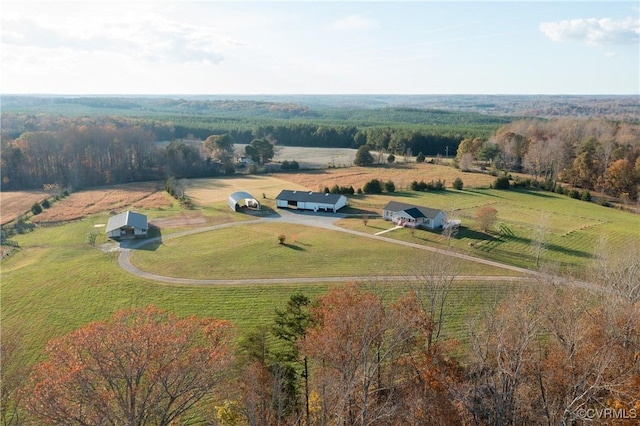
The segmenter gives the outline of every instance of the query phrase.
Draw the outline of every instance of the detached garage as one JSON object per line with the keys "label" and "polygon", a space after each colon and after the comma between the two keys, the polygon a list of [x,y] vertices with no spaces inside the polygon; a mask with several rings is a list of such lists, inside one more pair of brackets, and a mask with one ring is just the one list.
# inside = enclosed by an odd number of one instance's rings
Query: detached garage
{"label": "detached garage", "polygon": [[130,211],[127,211],[109,218],[106,228],[107,237],[115,239],[122,239],[143,237],[147,236],[148,227],[147,216],[142,214]]}
{"label": "detached garage", "polygon": [[238,191],[231,194],[228,198],[228,202],[229,206],[232,210],[237,211],[241,208],[247,208],[257,210],[261,210],[261,205],[257,199],[247,192],[242,191]]}
{"label": "detached garage", "polygon": [[283,190],[276,198],[276,204],[278,208],[289,208],[301,210],[322,211],[329,211],[336,212],[347,204],[347,199],[344,195],[307,191]]}

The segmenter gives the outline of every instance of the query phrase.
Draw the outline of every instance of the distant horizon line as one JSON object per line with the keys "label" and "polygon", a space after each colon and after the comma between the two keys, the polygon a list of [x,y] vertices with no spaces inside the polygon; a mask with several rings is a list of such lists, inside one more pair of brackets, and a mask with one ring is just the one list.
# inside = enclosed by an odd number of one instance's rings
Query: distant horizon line
{"label": "distant horizon line", "polygon": [[361,97],[370,96],[399,96],[406,97],[429,96],[519,96],[533,97],[538,96],[563,97],[578,96],[578,97],[589,96],[604,96],[627,97],[637,96],[640,97],[640,93],[628,93],[624,94],[616,93],[538,93],[534,94],[520,93],[420,93],[416,94],[400,93],[327,93],[323,94],[317,93],[253,93],[249,94],[233,93],[207,93],[203,94],[185,93],[121,93],[117,94],[97,93],[0,93],[0,97],[5,96],[36,96],[59,97],[171,97],[205,97],[209,96],[218,97],[230,96],[235,97],[248,97],[271,96],[275,97],[294,96],[307,96],[320,97],[343,96]]}

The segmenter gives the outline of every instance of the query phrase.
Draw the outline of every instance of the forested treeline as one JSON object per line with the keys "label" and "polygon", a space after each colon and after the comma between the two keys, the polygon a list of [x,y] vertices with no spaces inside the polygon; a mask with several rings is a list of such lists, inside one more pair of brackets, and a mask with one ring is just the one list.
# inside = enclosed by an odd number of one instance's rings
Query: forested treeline
{"label": "forested treeline", "polygon": [[[200,149],[176,140],[162,149],[153,145],[159,134],[169,135],[174,133],[170,125],[159,125],[155,123],[141,123],[126,119],[52,118],[48,116],[28,117],[19,117],[3,114],[3,131],[1,159],[3,189],[13,190],[31,188],[41,188],[46,184],[57,184],[63,187],[79,188],[144,180],[158,180],[170,175],[178,177],[212,176],[219,173],[218,167],[202,155]],[[19,128],[20,135],[14,139],[5,138],[13,129]]]}
{"label": "forested treeline", "polygon": [[460,168],[469,169],[473,161],[483,161],[492,164],[495,168],[508,171],[523,171],[529,173],[536,179],[564,182],[572,186],[593,190],[603,191],[617,197],[636,199],[640,185],[640,125],[636,123],[596,119],[561,118],[547,121],[535,119],[519,120],[502,127],[489,139],[469,138],[462,141],[457,152],[457,158]]}
{"label": "forested treeline", "polygon": [[[280,145],[291,146],[355,148],[366,144],[374,149],[403,155],[421,152],[426,155],[453,153],[462,138],[477,136],[472,127],[433,126],[403,123],[371,126],[343,124],[329,124],[281,120],[253,120],[231,119],[217,120],[210,117],[175,117],[175,122],[168,118],[98,117],[67,117],[44,114],[34,115],[2,113],[2,150],[1,154],[3,188],[9,190],[41,188],[43,184],[54,183],[75,188],[163,178],[170,174],[179,177],[197,177],[217,175],[221,168],[208,155],[196,146],[180,142],[184,139],[205,139],[211,135],[229,134],[235,143],[249,144],[252,140],[266,138]],[[174,141],[169,146],[161,148],[155,146],[154,141]],[[483,127],[480,134],[489,134],[488,127]]]}

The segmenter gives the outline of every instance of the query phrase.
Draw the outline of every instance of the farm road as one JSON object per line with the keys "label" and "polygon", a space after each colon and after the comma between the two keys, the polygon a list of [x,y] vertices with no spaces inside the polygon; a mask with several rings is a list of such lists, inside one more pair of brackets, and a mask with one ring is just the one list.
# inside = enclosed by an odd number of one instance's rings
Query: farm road
{"label": "farm road", "polygon": [[[120,266],[130,273],[140,277],[156,281],[175,284],[206,285],[232,285],[255,284],[297,283],[338,282],[376,279],[382,281],[390,281],[407,280],[407,276],[385,276],[373,277],[369,276],[289,278],[223,279],[193,279],[162,276],[143,271],[134,266],[131,262],[130,256],[134,250],[148,244],[168,239],[182,237],[188,235],[236,226],[241,226],[259,223],[278,222],[303,225],[347,233],[365,238],[369,238],[432,252],[508,270],[520,273],[531,278],[540,274],[527,269],[427,246],[347,229],[336,226],[334,221],[348,216],[341,214],[319,213],[300,211],[279,210],[276,215],[243,222],[235,222],[189,230],[161,237],[140,241],[125,241],[121,243],[121,250],[118,260]],[[471,279],[495,281],[512,281],[514,276],[458,276],[457,280],[467,280]]]}

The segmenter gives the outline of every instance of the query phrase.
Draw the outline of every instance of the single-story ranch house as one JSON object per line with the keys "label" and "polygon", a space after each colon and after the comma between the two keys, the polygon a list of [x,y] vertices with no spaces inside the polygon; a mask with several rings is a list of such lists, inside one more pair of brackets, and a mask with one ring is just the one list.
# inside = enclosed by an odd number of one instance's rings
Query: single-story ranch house
{"label": "single-story ranch house", "polygon": [[446,214],[441,210],[408,204],[394,201],[390,201],[383,209],[383,219],[389,220],[398,225],[405,226],[423,228],[434,230],[443,227],[447,220]]}
{"label": "single-story ranch house", "polygon": [[242,191],[238,191],[231,194],[228,198],[228,204],[232,210],[237,211],[242,207],[246,207],[250,209],[260,210],[261,206],[257,199],[247,192]]}
{"label": "single-story ranch house", "polygon": [[294,208],[299,210],[328,211],[336,212],[347,204],[347,199],[344,195],[307,191],[283,190],[276,198],[276,204],[278,208]]}
{"label": "single-story ranch house", "polygon": [[130,211],[126,211],[109,218],[106,228],[107,237],[115,239],[129,238],[146,237],[147,235],[148,227],[147,216],[142,214]]}

